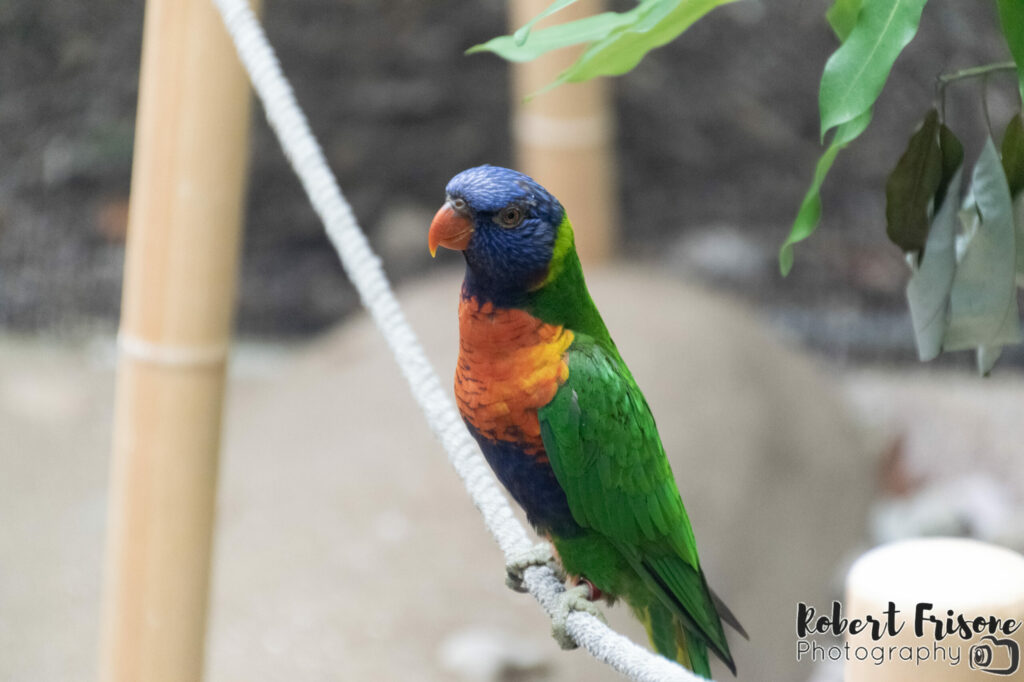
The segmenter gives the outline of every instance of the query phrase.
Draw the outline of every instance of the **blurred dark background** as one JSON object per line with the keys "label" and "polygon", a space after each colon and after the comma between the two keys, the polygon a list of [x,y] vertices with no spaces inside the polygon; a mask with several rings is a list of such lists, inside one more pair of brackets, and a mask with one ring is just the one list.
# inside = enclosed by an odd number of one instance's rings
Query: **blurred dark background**
{"label": "blurred dark background", "polygon": [[[671,45],[652,53],[635,71],[614,81],[622,223],[620,253],[631,258],[665,260],[670,267],[714,281],[759,304],[768,316],[828,353],[911,358],[913,345],[902,294],[908,270],[884,234],[884,179],[934,95],[934,78],[940,72],[1007,58],[992,3],[934,2],[926,7],[919,36],[897,63],[867,133],[840,157],[824,189],[825,213],[820,232],[798,248],[796,268],[788,280],[779,276],[774,257],[810,179],[818,153],[817,85],[823,65],[837,44],[823,17],[829,3],[819,0],[747,0],[716,10]],[[0,325],[11,330],[65,333],[114,328],[119,306],[143,10],[142,1],[78,3],[0,0]],[[443,2],[297,0],[264,3],[265,25],[347,196],[394,278],[401,280],[429,267],[423,234],[451,174],[478,163],[510,164],[508,64],[490,55],[464,56],[465,48],[506,31],[505,4],[496,0]],[[245,334],[283,339],[320,331],[352,311],[358,302],[257,105],[238,327]],[[977,82],[951,87],[947,104],[951,125],[965,141],[971,161],[984,131]],[[997,137],[1015,107],[1012,78],[992,80],[988,100]]]}

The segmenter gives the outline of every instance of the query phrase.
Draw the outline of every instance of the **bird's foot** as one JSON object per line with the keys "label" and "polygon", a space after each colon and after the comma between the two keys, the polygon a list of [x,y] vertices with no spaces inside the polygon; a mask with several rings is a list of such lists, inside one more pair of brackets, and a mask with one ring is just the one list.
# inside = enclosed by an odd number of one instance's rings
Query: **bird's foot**
{"label": "bird's foot", "polygon": [[595,596],[595,592],[600,593],[589,581],[582,580],[579,584],[560,593],[557,599],[558,601],[552,619],[552,636],[563,650],[575,649],[579,646],[567,631],[567,621],[570,614],[574,611],[584,611],[593,615],[603,622],[606,622],[603,613],[592,600]]}
{"label": "bird's foot", "polygon": [[611,604],[612,598],[605,595],[603,591],[598,588],[589,580],[583,576],[577,576],[574,580],[574,586],[586,586],[588,589],[586,599],[592,602],[596,602],[602,599],[606,599]]}
{"label": "bird's foot", "polygon": [[566,577],[555,557],[551,545],[545,542],[541,542],[519,556],[509,561],[506,565],[506,585],[512,590],[523,593],[528,591],[524,583],[524,575],[527,568],[535,566],[549,566],[562,581]]}

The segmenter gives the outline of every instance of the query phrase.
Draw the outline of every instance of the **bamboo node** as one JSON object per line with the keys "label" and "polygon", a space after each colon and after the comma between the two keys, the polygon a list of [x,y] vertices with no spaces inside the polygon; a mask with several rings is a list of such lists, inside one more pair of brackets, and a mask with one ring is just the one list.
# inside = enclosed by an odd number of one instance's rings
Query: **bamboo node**
{"label": "bamboo node", "polygon": [[118,334],[117,341],[119,352],[124,356],[148,364],[170,367],[213,367],[221,365],[226,361],[229,351],[229,344],[191,345],[179,345],[150,342],[122,331]]}

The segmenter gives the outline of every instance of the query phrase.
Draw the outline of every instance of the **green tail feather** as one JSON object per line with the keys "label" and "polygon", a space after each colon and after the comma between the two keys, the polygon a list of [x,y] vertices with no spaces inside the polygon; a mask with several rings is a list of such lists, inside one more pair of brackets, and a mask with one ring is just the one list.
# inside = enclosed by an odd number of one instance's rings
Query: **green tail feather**
{"label": "green tail feather", "polygon": [[696,674],[711,679],[711,674],[707,647],[704,642],[688,634],[682,624],[669,609],[659,603],[653,603],[645,608],[638,616],[645,625],[651,644],[659,654],[677,662],[691,670]]}

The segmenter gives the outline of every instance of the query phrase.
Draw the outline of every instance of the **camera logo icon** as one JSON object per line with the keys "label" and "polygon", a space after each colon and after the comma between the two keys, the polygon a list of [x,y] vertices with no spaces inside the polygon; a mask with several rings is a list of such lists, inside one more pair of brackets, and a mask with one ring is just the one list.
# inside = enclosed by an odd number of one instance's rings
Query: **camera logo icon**
{"label": "camera logo icon", "polygon": [[[1018,670],[1020,663],[1020,649],[1018,643],[1011,639],[998,639],[991,635],[987,635],[982,638],[981,643],[970,646],[968,661],[971,669],[993,674],[1006,676],[1014,673]],[[1005,649],[1006,654],[1004,659],[1002,653]]]}

